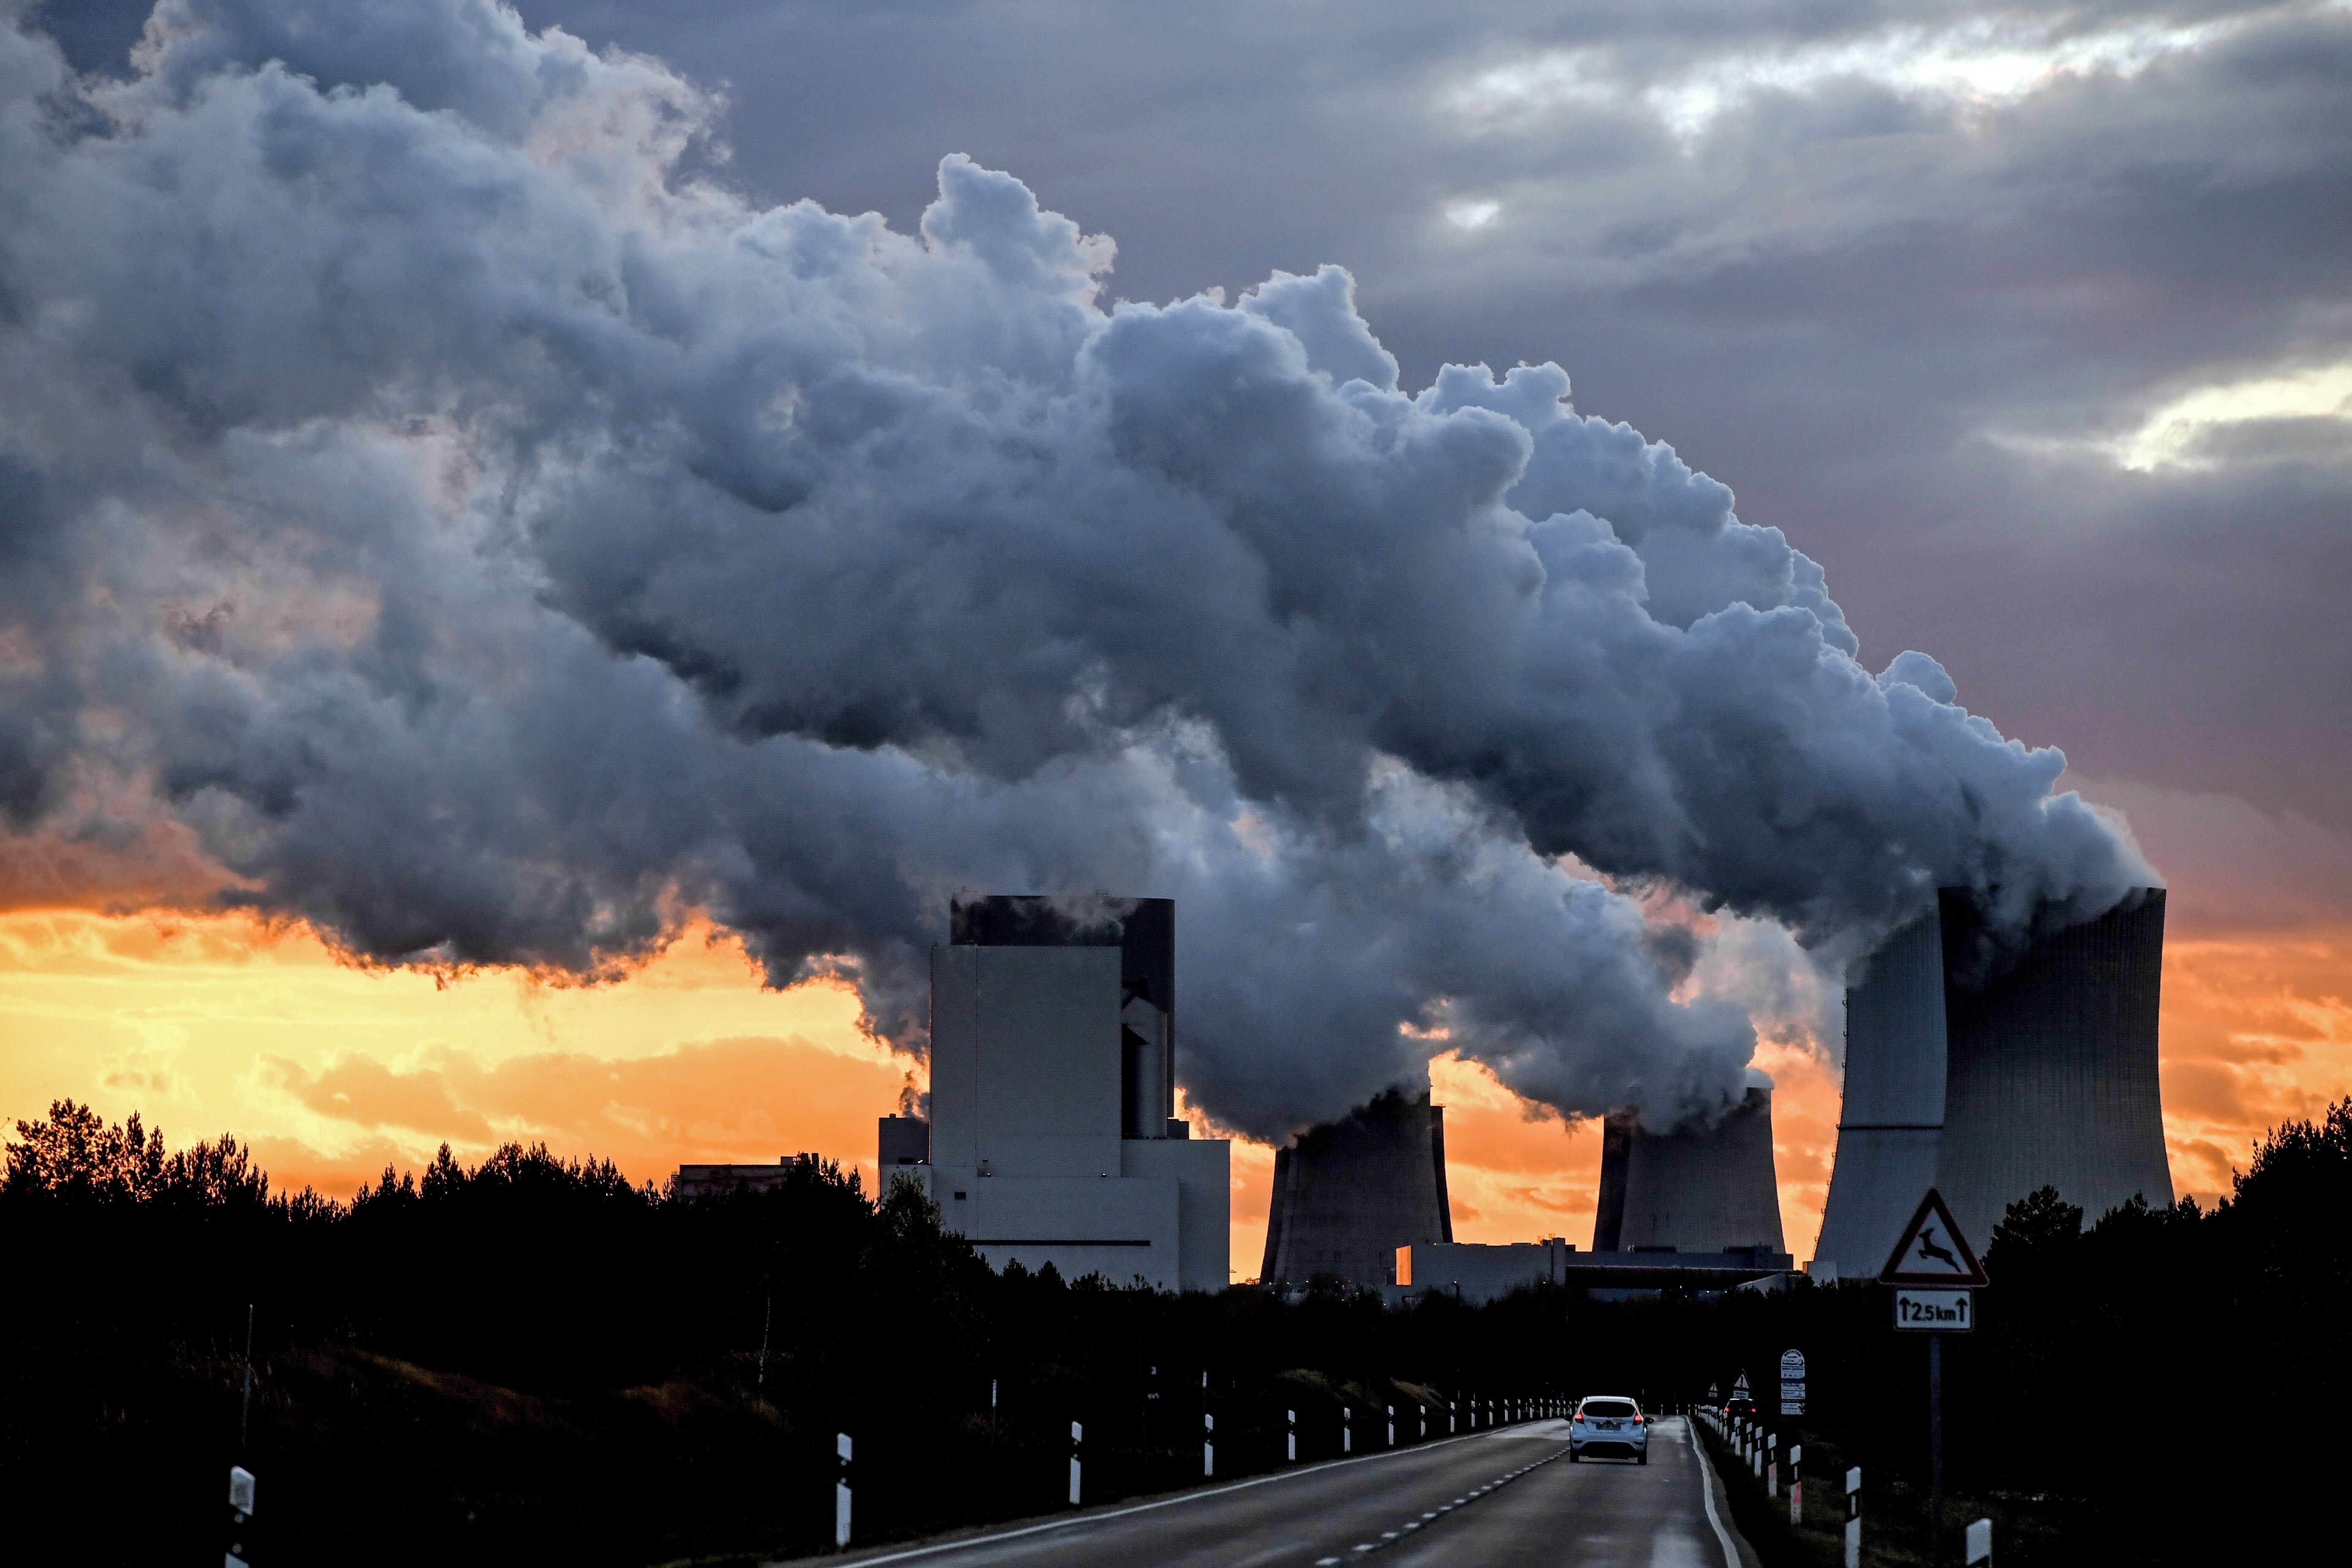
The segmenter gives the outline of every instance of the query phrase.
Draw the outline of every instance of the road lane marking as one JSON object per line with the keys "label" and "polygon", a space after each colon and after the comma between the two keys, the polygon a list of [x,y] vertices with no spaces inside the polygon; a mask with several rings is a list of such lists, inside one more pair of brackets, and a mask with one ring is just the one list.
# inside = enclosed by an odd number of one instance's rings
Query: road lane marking
{"label": "road lane marking", "polygon": [[1079,1513],[1015,1529],[971,1535],[876,1556],[850,1559],[851,1568],[867,1568],[944,1552],[987,1546],[1029,1535],[1108,1521],[1142,1512],[1194,1502],[1327,1470],[1433,1451],[1497,1435],[1491,1432],[1436,1438],[1412,1446],[1301,1466],[1250,1479],[1100,1512]]}

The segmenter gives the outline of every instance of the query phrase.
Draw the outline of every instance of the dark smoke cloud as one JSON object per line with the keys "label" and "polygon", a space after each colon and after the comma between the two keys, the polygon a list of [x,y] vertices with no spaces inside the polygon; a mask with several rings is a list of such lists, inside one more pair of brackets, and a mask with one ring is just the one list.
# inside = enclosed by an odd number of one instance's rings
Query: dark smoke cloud
{"label": "dark smoke cloud", "polygon": [[1558,367],[1454,367],[1409,394],[1336,268],[1162,306],[1102,302],[1113,251],[1004,175],[950,155],[917,234],[804,205],[763,210],[689,172],[716,161],[712,100],[656,61],[535,34],[487,0],[163,0],[123,80],[78,79],[37,31],[0,34],[0,809],[18,834],[122,835],[162,808],[232,875],[218,897],[309,920],[373,961],[616,972],[701,909],[744,933],[776,984],[828,973],[856,980],[879,1033],[920,1047],[925,953],[958,888],[1175,896],[1186,975],[1182,1077],[1197,1105],[1259,1134],[1336,1112],[1456,1047],[1535,1100],[1573,1114],[1636,1102],[1663,1122],[1736,1100],[1754,1037],[1738,984],[1620,890],[1663,887],[1728,918],[1783,925],[1836,967],[1954,881],[1998,889],[2013,921],[2042,904],[2092,914],[2149,874],[2123,839],[2055,782],[2064,759],[2003,740],[1919,653],[1872,678],[1817,566],[1660,444],[1572,410]]}

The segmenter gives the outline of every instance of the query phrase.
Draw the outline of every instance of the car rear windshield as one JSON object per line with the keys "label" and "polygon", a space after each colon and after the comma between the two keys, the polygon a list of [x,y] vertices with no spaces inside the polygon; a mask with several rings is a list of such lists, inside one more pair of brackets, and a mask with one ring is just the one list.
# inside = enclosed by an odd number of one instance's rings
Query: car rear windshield
{"label": "car rear windshield", "polygon": [[1613,1400],[1593,1400],[1583,1403],[1582,1411],[1589,1417],[1612,1418],[1626,1418],[1636,1415],[1636,1407],[1632,1402]]}

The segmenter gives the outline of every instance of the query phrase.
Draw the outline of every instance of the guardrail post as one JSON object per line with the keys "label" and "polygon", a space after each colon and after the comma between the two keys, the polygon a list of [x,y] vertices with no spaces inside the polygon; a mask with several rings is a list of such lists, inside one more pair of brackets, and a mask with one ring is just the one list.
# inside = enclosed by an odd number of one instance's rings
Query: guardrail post
{"label": "guardrail post", "polygon": [[1968,1525],[1965,1539],[1964,1563],[1970,1568],[1981,1563],[1989,1568],[1992,1562],[1991,1524],[1990,1518],[1983,1518]]}
{"label": "guardrail post", "polygon": [[1845,1527],[1843,1560],[1844,1568],[1859,1568],[1862,1534],[1862,1469],[1853,1467],[1846,1472],[1847,1520]]}
{"label": "guardrail post", "polygon": [[244,1533],[255,1510],[256,1477],[241,1466],[232,1466],[229,1478],[229,1503],[233,1537],[226,1555],[227,1568],[246,1568]]}
{"label": "guardrail post", "polygon": [[851,1467],[853,1453],[852,1438],[846,1434],[836,1434],[836,1468],[835,1542],[836,1549],[845,1548],[850,1543],[852,1528],[852,1497]]}
{"label": "guardrail post", "polygon": [[1082,1460],[1083,1430],[1082,1424],[1074,1421],[1070,1427],[1072,1447],[1069,1468],[1069,1504],[1074,1507],[1080,1506],[1082,1498]]}

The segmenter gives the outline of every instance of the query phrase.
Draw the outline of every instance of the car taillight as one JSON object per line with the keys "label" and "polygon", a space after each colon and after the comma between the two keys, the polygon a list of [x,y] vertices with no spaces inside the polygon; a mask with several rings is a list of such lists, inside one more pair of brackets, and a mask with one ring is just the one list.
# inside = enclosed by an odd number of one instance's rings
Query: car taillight
{"label": "car taillight", "polygon": [[1642,1424],[1644,1418],[1641,1414],[1637,1412],[1633,1418],[1635,1424]]}
{"label": "car taillight", "polygon": [[1573,1415],[1572,1419],[1574,1423],[1582,1423],[1585,1418],[1584,1414],[1580,1410]]}

